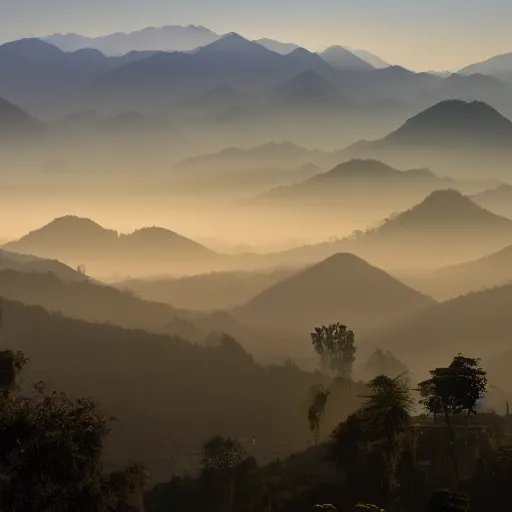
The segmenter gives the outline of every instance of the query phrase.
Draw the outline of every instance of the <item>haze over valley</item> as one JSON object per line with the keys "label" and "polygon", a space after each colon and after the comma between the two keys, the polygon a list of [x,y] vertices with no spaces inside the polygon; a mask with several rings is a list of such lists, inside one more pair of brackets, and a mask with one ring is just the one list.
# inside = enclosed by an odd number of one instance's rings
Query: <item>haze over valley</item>
{"label": "haze over valley", "polygon": [[482,512],[509,510],[509,452],[512,344],[512,53],[498,53],[486,59],[469,44],[463,66],[447,43],[445,61],[436,41],[431,52],[440,59],[438,69],[414,45],[420,44],[395,27],[402,45],[413,44],[406,57],[387,36],[382,39],[382,56],[369,23],[357,38],[350,29],[335,40],[326,17],[324,39],[312,28],[320,14],[314,11],[301,40],[292,38],[307,7],[300,7],[289,31],[280,24],[280,5],[266,34],[234,21],[228,32],[212,10],[212,27],[175,23],[116,31],[106,17],[94,32],[79,23],[57,26],[45,19],[0,46],[0,432],[0,510],[23,511],[161,512],[168,510],[227,512],[303,512],[321,508],[333,511]]}

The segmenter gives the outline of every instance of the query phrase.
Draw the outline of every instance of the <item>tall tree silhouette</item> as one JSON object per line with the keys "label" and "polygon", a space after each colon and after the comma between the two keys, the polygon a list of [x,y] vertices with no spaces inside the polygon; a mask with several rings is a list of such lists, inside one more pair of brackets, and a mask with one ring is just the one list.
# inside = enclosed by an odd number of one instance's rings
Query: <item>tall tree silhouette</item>
{"label": "tall tree silhouette", "polygon": [[350,330],[346,326],[339,323],[335,323],[328,326],[316,327],[314,331],[310,334],[315,351],[320,355],[323,364],[329,368],[340,377],[350,378],[352,374],[352,370],[356,352],[354,331]]}

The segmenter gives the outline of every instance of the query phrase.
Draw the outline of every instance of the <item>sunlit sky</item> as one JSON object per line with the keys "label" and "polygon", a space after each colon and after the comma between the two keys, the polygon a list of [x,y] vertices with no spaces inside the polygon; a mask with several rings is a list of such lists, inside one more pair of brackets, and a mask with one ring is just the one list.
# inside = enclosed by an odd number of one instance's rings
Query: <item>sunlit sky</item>
{"label": "sunlit sky", "polygon": [[512,0],[0,0],[0,39],[4,41],[25,37],[72,32],[93,36],[119,31],[130,31],[150,26],[197,24],[205,26],[219,33],[235,31],[251,39],[266,37],[299,44],[317,52],[333,43],[372,51],[391,63],[418,70],[441,69],[455,70],[468,64],[501,53],[512,51],[512,32],[509,27],[512,16]]}

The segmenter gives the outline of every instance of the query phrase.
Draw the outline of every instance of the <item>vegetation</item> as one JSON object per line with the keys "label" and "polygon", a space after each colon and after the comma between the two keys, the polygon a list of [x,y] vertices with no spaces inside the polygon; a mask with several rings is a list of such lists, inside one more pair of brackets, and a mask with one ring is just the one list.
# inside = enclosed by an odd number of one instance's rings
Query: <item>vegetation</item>
{"label": "vegetation", "polygon": [[27,361],[23,354],[4,350],[0,355],[0,365],[2,370],[0,408],[0,496],[1,510],[35,512],[72,511],[118,511],[135,510],[136,493],[140,493],[145,483],[145,474],[143,468],[136,464],[131,465],[122,472],[105,474],[101,460],[104,440],[110,431],[111,420],[102,414],[96,404],[88,399],[73,399],[62,393],[47,392],[41,383],[35,386],[32,396],[21,395],[17,384],[19,375]]}
{"label": "vegetation", "polygon": [[313,346],[316,352],[320,355],[323,364],[332,370],[338,376],[350,378],[352,373],[353,364],[355,360],[355,354],[356,350],[355,345],[354,332],[350,330],[344,325],[337,323],[327,326],[317,327],[311,335]]}
{"label": "vegetation", "polygon": [[308,418],[309,426],[314,438],[315,445],[318,444],[320,429],[320,423],[325,413],[325,409],[329,395],[329,391],[325,391],[322,387],[314,387],[312,390],[313,397],[312,402],[308,410]]}
{"label": "vegetation", "polygon": [[453,455],[454,475],[458,485],[460,480],[456,449],[455,433],[451,416],[465,413],[469,415],[475,413],[474,409],[477,401],[484,396],[487,390],[487,383],[486,372],[481,368],[479,359],[463,357],[460,353],[447,368],[436,368],[430,372],[431,378],[419,384],[419,389],[423,398],[421,402],[430,414],[434,415],[443,414],[450,437],[450,447]]}

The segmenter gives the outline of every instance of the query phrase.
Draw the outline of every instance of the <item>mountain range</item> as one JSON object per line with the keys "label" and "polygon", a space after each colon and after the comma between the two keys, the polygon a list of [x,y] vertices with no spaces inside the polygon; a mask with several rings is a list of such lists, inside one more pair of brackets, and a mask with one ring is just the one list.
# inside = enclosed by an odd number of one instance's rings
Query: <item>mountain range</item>
{"label": "mountain range", "polygon": [[462,191],[481,190],[481,183],[458,180],[438,176],[428,169],[413,169],[401,171],[380,161],[371,159],[352,159],[338,165],[325,173],[320,173],[304,181],[287,186],[281,186],[264,193],[253,199],[251,205],[272,206],[279,208],[313,208],[317,211],[324,208],[339,211],[367,213],[372,212],[383,215],[387,215],[422,199],[428,194],[438,189],[449,188],[458,189]]}
{"label": "mountain range", "polygon": [[187,158],[177,163],[174,167],[174,171],[207,171],[220,166],[223,170],[244,168],[248,169],[267,168],[279,168],[288,169],[308,163],[316,163],[323,160],[336,159],[335,155],[330,155],[318,150],[309,150],[287,141],[278,142],[271,142],[257,147],[246,149],[233,147],[225,148],[219,152]]}
{"label": "mountain range", "polygon": [[97,37],[88,37],[76,34],[54,34],[43,39],[65,51],[74,51],[86,48],[96,49],[108,56],[115,56],[124,55],[132,51],[189,51],[201,46],[209,44],[217,40],[219,35],[204,27],[190,25],[185,27],[181,26],[148,27],[137,31],[126,33],[121,32]]}
{"label": "mountain range", "polygon": [[142,228],[129,234],[118,234],[115,230],[106,229],[89,219],[72,216],[64,216],[56,219],[41,228],[31,232],[18,240],[10,242],[3,247],[8,250],[66,261],[77,261],[81,262],[92,261],[167,261],[172,264],[213,260],[217,257],[216,253],[199,244],[166,229],[155,227]]}
{"label": "mountain range", "polygon": [[448,189],[431,192],[422,202],[407,210],[391,216],[378,226],[370,230],[357,232],[352,236],[336,241],[296,248],[278,255],[280,260],[299,262],[316,261],[338,252],[351,252],[383,268],[409,270],[432,269],[449,264],[454,264],[480,257],[509,245],[512,239],[512,220],[494,214],[480,207],[457,191]]}
{"label": "mountain range", "polygon": [[267,288],[299,271],[292,269],[279,269],[274,271],[262,272],[214,272],[207,274],[179,277],[181,278],[158,277],[143,279],[129,279],[116,284],[118,288],[131,291],[147,300],[165,303],[181,309],[207,311],[214,311],[231,309],[246,302]]}
{"label": "mountain range", "polygon": [[105,99],[128,102],[134,104],[159,100],[170,96],[175,99],[186,98],[206,92],[217,85],[224,83],[244,91],[261,93],[306,71],[314,70],[326,78],[333,78],[335,71],[319,56],[299,47],[286,55],[274,52],[237,34],[229,34],[191,53],[174,52],[170,53],[161,52],[142,60],[124,65],[104,75],[94,85],[94,97],[100,101]]}
{"label": "mountain range", "polygon": [[484,289],[502,285],[512,282],[512,244],[494,253],[475,260],[441,268],[423,275],[401,279],[405,282],[439,300],[453,299],[459,296]]}
{"label": "mountain range", "polygon": [[[455,74],[443,77],[427,73],[415,73],[398,66],[374,66],[361,57],[341,46],[333,47],[318,55],[303,48],[268,40],[250,41],[235,33],[218,36],[201,27],[166,27],[162,29],[150,29],[132,34],[113,34],[111,40],[134,41],[133,45],[122,46],[105,54],[95,47],[102,47],[99,42],[84,40],[75,35],[61,35],[45,39],[26,39],[10,42],[0,46],[0,71],[4,77],[0,86],[0,96],[37,114],[62,113],[93,108],[104,109],[114,113],[124,110],[140,110],[154,113],[162,111],[162,106],[172,110],[222,84],[256,95],[258,100],[264,99],[271,90],[307,72],[314,72],[340,91],[346,109],[366,109],[382,104],[408,111],[447,99],[475,100],[481,99],[506,112],[511,112],[512,85],[490,76]],[[181,30],[192,33],[190,42],[199,34],[205,39],[194,49],[177,51],[162,42],[168,39],[167,35]],[[77,49],[88,42],[89,46]],[[244,106],[232,104],[231,108]]]}
{"label": "mountain range", "polygon": [[506,183],[502,183],[497,187],[485,190],[479,193],[472,195],[471,198],[475,203],[493,212],[506,217],[512,218],[512,186]]}
{"label": "mountain range", "polygon": [[364,340],[370,345],[390,349],[413,371],[418,379],[426,377],[429,369],[438,365],[439,361],[452,359],[454,353],[477,354],[485,360],[510,348],[510,334],[512,330],[512,317],[509,312],[512,301],[512,284],[502,286],[469,294],[449,301],[437,304],[420,313],[400,326],[395,326],[386,332],[381,332],[372,339]]}

